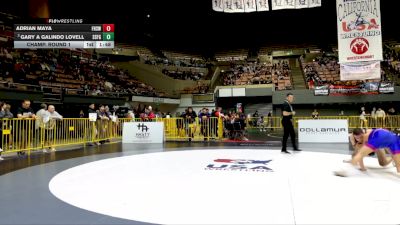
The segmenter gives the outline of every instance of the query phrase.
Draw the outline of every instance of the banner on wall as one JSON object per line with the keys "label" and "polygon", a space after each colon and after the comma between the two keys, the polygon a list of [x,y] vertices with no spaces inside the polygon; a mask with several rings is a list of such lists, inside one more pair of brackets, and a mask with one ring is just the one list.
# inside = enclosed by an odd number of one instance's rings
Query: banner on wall
{"label": "banner on wall", "polygon": [[309,0],[296,0],[296,5],[295,7],[296,9],[309,8]]}
{"label": "banner on wall", "polygon": [[296,8],[296,4],[295,0],[272,0],[272,10],[276,10],[289,9],[294,9]]}
{"label": "banner on wall", "polygon": [[269,9],[269,5],[268,0],[256,0],[257,6],[257,11],[268,11]]}
{"label": "banner on wall", "polygon": [[309,8],[320,7],[321,7],[322,3],[320,2],[323,0],[308,0],[309,2]]}
{"label": "banner on wall", "polygon": [[338,43],[339,51],[339,63],[350,63],[366,61],[383,61],[382,46],[381,17],[380,8],[380,0],[337,0],[336,4],[337,10]]}
{"label": "banner on wall", "polygon": [[375,82],[366,82],[359,85],[330,85],[316,86],[314,90],[314,95],[317,96],[341,96],[364,95],[375,95],[381,93],[394,93],[394,87],[392,83],[388,83],[382,82],[383,83]]}
{"label": "banner on wall", "polygon": [[[214,11],[230,13],[238,13],[262,11],[268,11],[270,7],[269,6],[269,0],[212,0],[212,6]],[[273,10],[290,9],[299,9],[308,8],[321,7],[321,0],[272,0],[271,2]]]}
{"label": "banner on wall", "polygon": [[231,13],[245,12],[244,11],[244,4],[243,0],[224,0],[224,12]]}
{"label": "banner on wall", "polygon": [[393,94],[395,91],[394,87],[394,83],[386,82],[381,82],[379,88],[379,93],[384,94]]}
{"label": "banner on wall", "polygon": [[339,96],[360,95],[374,95],[379,94],[378,90],[379,86],[379,82],[368,82],[358,85],[345,85],[347,86],[341,85],[331,85],[329,89],[329,95],[334,96]]}
{"label": "banner on wall", "polygon": [[256,0],[244,0],[244,11],[247,12],[256,12],[257,10],[257,5]]}
{"label": "banner on wall", "polygon": [[381,79],[381,66],[379,61],[376,61],[372,62],[365,62],[353,63],[341,64],[340,67],[340,80],[342,81],[355,80],[368,80]]}
{"label": "banner on wall", "polygon": [[224,2],[226,1],[222,0],[212,0],[212,6],[214,11],[223,12],[224,10]]}
{"label": "banner on wall", "polygon": [[329,86],[327,85],[323,85],[325,86],[316,86],[314,89],[314,95],[317,96],[328,96],[329,94]]}

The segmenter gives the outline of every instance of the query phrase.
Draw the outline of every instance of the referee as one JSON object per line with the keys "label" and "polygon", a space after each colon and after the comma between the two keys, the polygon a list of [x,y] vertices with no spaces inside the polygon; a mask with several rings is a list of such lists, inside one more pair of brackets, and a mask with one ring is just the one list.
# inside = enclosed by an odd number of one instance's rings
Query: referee
{"label": "referee", "polygon": [[284,133],[282,143],[282,148],[281,152],[283,153],[290,154],[286,149],[287,145],[287,141],[290,134],[290,136],[294,151],[301,151],[297,146],[296,144],[294,126],[293,128],[292,118],[295,114],[295,112],[291,104],[293,102],[294,98],[293,94],[292,93],[288,93],[286,99],[283,104],[282,115],[282,124],[284,129]]}

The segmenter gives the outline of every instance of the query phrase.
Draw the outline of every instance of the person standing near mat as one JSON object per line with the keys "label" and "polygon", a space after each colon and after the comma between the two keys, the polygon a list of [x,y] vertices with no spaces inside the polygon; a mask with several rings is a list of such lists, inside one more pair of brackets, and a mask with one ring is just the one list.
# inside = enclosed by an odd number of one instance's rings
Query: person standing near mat
{"label": "person standing near mat", "polygon": [[295,133],[294,128],[292,120],[296,113],[295,112],[292,105],[291,104],[294,100],[294,96],[292,93],[288,93],[286,97],[286,99],[283,104],[282,113],[282,124],[284,129],[284,133],[282,143],[282,148],[281,152],[283,153],[290,154],[287,150],[287,142],[289,135],[290,135],[293,148],[294,151],[302,151],[296,146]]}

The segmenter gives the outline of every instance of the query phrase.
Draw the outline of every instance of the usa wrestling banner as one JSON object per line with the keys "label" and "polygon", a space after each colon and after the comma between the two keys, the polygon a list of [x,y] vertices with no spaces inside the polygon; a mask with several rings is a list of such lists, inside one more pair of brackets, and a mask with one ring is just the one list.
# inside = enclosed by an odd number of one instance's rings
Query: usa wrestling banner
{"label": "usa wrestling banner", "polygon": [[339,63],[349,63],[371,61],[383,61],[382,46],[381,17],[380,8],[380,0],[337,0],[336,4],[337,10],[338,41],[339,49]]}

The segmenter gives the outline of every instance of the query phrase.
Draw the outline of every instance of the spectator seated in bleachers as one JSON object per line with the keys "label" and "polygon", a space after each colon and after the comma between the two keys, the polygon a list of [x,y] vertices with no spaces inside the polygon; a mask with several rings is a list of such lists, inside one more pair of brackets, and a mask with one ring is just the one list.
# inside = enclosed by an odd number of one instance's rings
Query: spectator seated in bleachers
{"label": "spectator seated in bleachers", "polygon": [[163,95],[156,92],[154,88],[138,80],[127,72],[116,68],[107,61],[101,60],[87,59],[91,57],[90,53],[80,52],[78,57],[72,54],[79,54],[70,50],[62,50],[57,56],[53,51],[45,50],[11,50],[11,48],[0,48],[0,77],[2,81],[0,87],[10,87],[25,88],[29,85],[41,86],[41,90],[46,89],[60,94],[63,89],[68,94],[99,95],[108,95],[123,94],[159,97]]}
{"label": "spectator seated in bleachers", "polygon": [[196,85],[192,87],[190,87],[183,89],[181,93],[184,94],[205,94],[209,92],[209,84],[198,81]]}
{"label": "spectator seated in bleachers", "polygon": [[392,73],[395,79],[393,80],[400,80],[397,78],[400,78],[400,52],[398,48],[394,48],[389,46],[384,46],[384,61],[381,66],[389,72]]}
{"label": "spectator seated in bleachers", "polygon": [[163,58],[159,57],[149,57],[151,56],[142,57],[141,61],[146,64],[154,66],[154,68],[158,70],[164,74],[171,77],[175,79],[186,80],[192,80],[196,81],[204,78],[204,76],[208,74],[207,64],[206,60],[198,57],[192,59],[192,57],[174,53],[164,53],[172,57]]}
{"label": "spectator seated in bleachers", "polygon": [[175,71],[171,71],[163,68],[162,73],[175,79],[184,80],[192,80],[197,81],[203,78],[204,77],[204,73],[200,72],[190,71],[181,71],[177,70]]}

